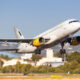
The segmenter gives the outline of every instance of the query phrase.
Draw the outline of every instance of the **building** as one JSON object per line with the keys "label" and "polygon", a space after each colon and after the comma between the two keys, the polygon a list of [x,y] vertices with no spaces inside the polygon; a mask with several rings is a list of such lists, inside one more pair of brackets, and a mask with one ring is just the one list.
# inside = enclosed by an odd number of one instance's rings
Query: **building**
{"label": "building", "polygon": [[[46,57],[44,57],[37,62],[36,66],[45,65],[55,67],[62,65],[64,65],[64,61],[63,63],[62,58],[54,57],[54,54],[53,49],[47,49],[46,52]],[[18,61],[19,62],[22,64],[30,64],[34,66],[35,66],[35,64],[32,60],[31,62],[31,57],[33,55],[29,55],[29,54],[25,56],[23,56],[20,58],[15,58],[7,61],[2,59],[3,63],[4,61],[3,67],[11,65],[15,65]],[[25,59],[28,59],[26,62]],[[30,61],[28,61],[29,59]]]}
{"label": "building", "polygon": [[54,57],[54,54],[53,49],[49,49],[51,48],[47,49],[46,53],[46,57],[45,57],[41,59],[37,62],[37,66],[42,65],[46,65],[54,67],[57,67],[61,65],[64,65],[64,61],[63,63],[62,58]]}

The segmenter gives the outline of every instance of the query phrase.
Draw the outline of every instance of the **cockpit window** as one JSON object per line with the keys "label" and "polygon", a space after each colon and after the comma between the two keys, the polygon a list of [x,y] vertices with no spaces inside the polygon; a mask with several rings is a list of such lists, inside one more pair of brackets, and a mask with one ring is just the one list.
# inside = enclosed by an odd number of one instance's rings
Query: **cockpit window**
{"label": "cockpit window", "polygon": [[75,22],[80,22],[77,20],[73,20],[75,21],[70,21],[69,24]]}

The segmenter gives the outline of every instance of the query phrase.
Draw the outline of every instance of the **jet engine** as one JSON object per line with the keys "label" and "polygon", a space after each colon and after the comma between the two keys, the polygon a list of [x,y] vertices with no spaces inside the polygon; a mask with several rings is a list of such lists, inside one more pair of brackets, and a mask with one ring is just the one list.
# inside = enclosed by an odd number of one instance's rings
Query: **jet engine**
{"label": "jet engine", "polygon": [[67,39],[68,43],[71,43],[69,44],[75,46],[80,44],[80,36],[75,36],[77,37],[69,38]]}
{"label": "jet engine", "polygon": [[38,37],[40,38],[35,38],[37,39],[33,40],[33,46],[39,47],[40,46],[44,44],[45,43],[45,39],[41,37]]}

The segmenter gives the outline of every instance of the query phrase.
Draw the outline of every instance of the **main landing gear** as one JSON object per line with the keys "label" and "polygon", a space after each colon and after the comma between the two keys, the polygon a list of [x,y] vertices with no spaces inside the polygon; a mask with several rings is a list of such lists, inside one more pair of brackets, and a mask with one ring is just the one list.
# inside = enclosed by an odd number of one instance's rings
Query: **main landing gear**
{"label": "main landing gear", "polygon": [[66,50],[64,48],[64,42],[62,42],[61,45],[60,53],[62,57],[62,61],[66,61]]}

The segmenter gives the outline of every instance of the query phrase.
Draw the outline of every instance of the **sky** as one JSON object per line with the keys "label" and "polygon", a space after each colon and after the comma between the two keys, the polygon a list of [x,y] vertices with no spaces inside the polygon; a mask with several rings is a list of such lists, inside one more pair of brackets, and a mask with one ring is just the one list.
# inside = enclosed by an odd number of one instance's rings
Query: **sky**
{"label": "sky", "polygon": [[[27,38],[31,38],[47,30],[68,19],[74,18],[80,20],[80,0],[0,0],[0,38],[16,38],[14,32],[13,27],[14,29],[14,26],[18,27],[22,32],[26,39]],[[80,35],[80,32],[76,33],[79,35]]]}
{"label": "sky", "polygon": [[15,36],[13,28],[15,26],[19,28],[19,30],[20,28],[23,34],[24,34],[25,38],[31,38],[47,30],[68,19],[74,18],[80,20],[80,0],[0,0],[0,38],[15,38]]}

